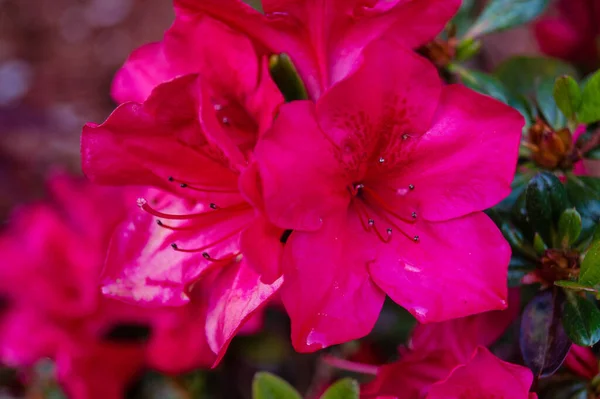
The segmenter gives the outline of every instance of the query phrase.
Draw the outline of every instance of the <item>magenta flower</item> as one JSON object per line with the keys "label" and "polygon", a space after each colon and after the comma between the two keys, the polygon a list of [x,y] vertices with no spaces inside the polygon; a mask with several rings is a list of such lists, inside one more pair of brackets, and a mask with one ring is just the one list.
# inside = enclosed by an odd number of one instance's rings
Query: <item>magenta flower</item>
{"label": "magenta flower", "polygon": [[283,105],[272,129],[257,145],[256,155],[266,213],[275,225],[293,231],[284,250],[282,299],[292,320],[293,342],[298,351],[310,351],[363,336],[370,331],[377,318],[386,294],[424,322],[441,321],[506,306],[506,278],[510,249],[493,223],[480,211],[494,205],[510,192],[523,118],[514,110],[492,99],[456,85],[443,86],[434,67],[425,60],[392,44],[381,42],[367,49],[362,65],[355,74],[335,86],[315,103],[305,101]]}
{"label": "magenta flower", "polygon": [[518,295],[511,299],[511,307],[504,311],[496,311],[440,323],[418,326],[413,333],[410,349],[401,354],[401,359],[397,362],[380,367],[375,380],[361,388],[361,398],[441,399],[487,398],[536,399],[536,395],[529,392],[534,377],[529,369],[502,361],[492,354],[486,347],[496,341],[512,321],[519,315]]}
{"label": "magenta flower", "polygon": [[[274,279],[265,284],[254,270],[278,270],[283,245],[280,241],[283,230],[270,225],[255,206],[259,201],[257,181],[245,171],[257,139],[267,129],[282,98],[266,70],[266,59],[259,57],[248,40],[220,23],[206,17],[199,20],[178,18],[161,45],[172,67],[191,72],[160,84],[160,78],[121,86],[143,99],[151,85],[158,84],[143,103],[124,103],[101,125],[88,124],[84,129],[82,137],[83,169],[92,181],[111,184],[135,184],[160,188],[176,195],[149,192],[137,201],[141,209],[117,229],[108,252],[103,280],[103,292],[110,297],[151,305],[184,306],[189,316],[173,321],[167,335],[179,335],[189,343],[198,335],[207,339],[205,343],[197,342],[199,348],[209,347],[219,360],[231,339],[249,318],[278,290],[281,280]],[[156,351],[172,352],[172,348],[165,347]],[[134,64],[130,61],[123,74]],[[200,39],[211,36],[210,41]]]}
{"label": "magenta flower", "polygon": [[595,0],[559,0],[555,10],[555,14],[544,18],[535,24],[535,34],[541,49],[546,54],[569,61],[580,62],[595,65],[598,60],[597,38],[600,33],[598,22],[600,18],[600,7]]}
{"label": "magenta flower", "polygon": [[[42,358],[48,357],[56,360],[57,378],[72,398],[121,398],[123,389],[146,366],[162,371],[176,373],[214,365],[223,354],[229,342],[267,299],[259,296],[274,292],[260,285],[256,274],[239,264],[224,269],[214,268],[190,293],[193,304],[177,308],[145,309],[106,297],[101,294],[99,277],[102,270],[107,246],[114,228],[127,216],[129,204],[136,201],[126,190],[102,188],[65,176],[57,176],[49,182],[52,200],[25,207],[14,215],[9,229],[0,238],[0,253],[4,261],[0,267],[0,362],[15,367],[29,367]],[[142,336],[127,340],[118,334],[123,328],[138,331]]]}
{"label": "magenta flower", "polygon": [[362,49],[372,41],[383,36],[391,37],[403,45],[415,48],[433,39],[447,24],[460,6],[460,0],[395,0],[391,1],[377,0],[313,0],[309,1],[289,0],[267,0],[262,2],[265,14],[258,13],[240,0],[176,0],[175,4],[178,16],[195,18],[201,15],[209,15],[246,34],[269,53],[287,53],[295,64],[312,98],[316,99],[335,83],[341,80],[353,69]]}
{"label": "magenta flower", "polygon": [[600,372],[598,360],[591,348],[576,345],[572,345],[568,355],[567,356],[564,365],[569,369],[581,377],[588,381],[593,380]]}

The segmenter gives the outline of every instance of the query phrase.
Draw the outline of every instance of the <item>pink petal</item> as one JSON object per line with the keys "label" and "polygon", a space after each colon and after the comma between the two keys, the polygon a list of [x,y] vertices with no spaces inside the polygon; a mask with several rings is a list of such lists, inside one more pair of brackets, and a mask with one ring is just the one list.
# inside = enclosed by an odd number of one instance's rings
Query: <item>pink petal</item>
{"label": "pink petal", "polygon": [[404,356],[397,362],[379,367],[379,371],[375,380],[361,387],[361,397],[370,398],[375,397],[379,398],[390,397],[401,399],[420,399],[430,386],[436,382],[445,379],[460,362],[449,352],[443,351],[435,351],[433,352],[411,352]]}
{"label": "pink petal", "polygon": [[[152,95],[143,105],[134,103],[123,104],[101,125],[89,124],[85,126],[82,135],[82,157],[83,169],[89,179],[100,184],[125,185],[151,185],[180,194],[206,200],[207,192],[180,188],[178,183],[169,182],[168,178],[172,176],[179,180],[210,188],[229,189],[234,193],[222,196],[229,198],[236,195],[238,174],[230,169],[227,160],[211,145],[207,143],[197,119],[197,83],[195,75],[187,75],[156,88]],[[215,192],[211,192],[211,200],[216,202]]]}
{"label": "pink petal", "polygon": [[257,217],[255,221],[241,233],[240,244],[241,250],[244,255],[246,261],[255,271],[261,275],[261,280],[266,283],[272,283],[282,275],[281,264],[281,259],[284,247],[280,240],[284,232],[283,230],[272,225],[264,217]]}
{"label": "pink petal", "polygon": [[[239,231],[253,220],[253,212],[249,209],[235,214],[214,212],[205,217],[203,226],[193,222],[191,229],[171,230],[158,225],[154,216],[140,210],[117,229],[109,247],[105,267],[102,292],[106,295],[124,300],[151,305],[180,305],[189,302],[186,287],[198,279],[212,264],[203,257],[203,252],[209,253],[212,258],[219,259],[238,251],[239,232],[222,241],[231,232]],[[162,206],[156,206],[164,212],[175,214],[195,214],[212,211],[208,207],[189,201],[167,197]],[[206,251],[199,251],[190,253],[177,251],[170,247],[174,243],[181,249],[192,249],[201,248],[213,243]],[[165,219],[164,224],[176,223]]]}
{"label": "pink petal", "polygon": [[583,347],[573,344],[565,361],[565,366],[580,376],[587,380],[591,380],[600,372],[597,357],[589,347]]}
{"label": "pink petal", "polygon": [[302,352],[314,351],[325,347],[363,337],[370,332],[377,319],[385,297],[384,293],[375,286],[368,273],[367,265],[373,255],[360,232],[362,228],[355,218],[347,220],[345,211],[327,218],[319,231],[307,233],[299,231],[292,233],[284,249],[283,267],[285,280],[281,293],[283,301],[292,323],[292,341],[296,350]]}
{"label": "pink petal", "polygon": [[368,47],[364,54],[363,63],[356,73],[327,92],[317,103],[317,112],[319,124],[328,137],[344,151],[343,160],[350,163],[349,168],[355,167],[357,162],[367,162],[382,141],[387,143],[379,155],[386,157],[390,153],[398,153],[397,143],[401,143],[403,134],[421,135],[429,129],[434,116],[441,91],[442,84],[437,71],[430,62],[407,49],[402,49],[392,42],[379,40]]}
{"label": "pink petal", "polygon": [[283,279],[278,280],[269,285],[260,282],[260,276],[249,267],[243,259],[230,265],[220,273],[209,287],[210,293],[208,300],[208,307],[206,323],[206,332],[209,346],[218,356],[215,364],[222,358],[231,340],[244,324],[256,312],[260,310],[279,289]]}
{"label": "pink petal", "polygon": [[491,399],[501,397],[515,399],[526,399],[530,397],[529,391],[533,380],[533,375],[530,370],[524,367],[505,362],[497,358],[484,347],[479,347],[469,362],[454,369],[451,374],[446,380],[433,384],[425,399],[476,399],[487,398]]}
{"label": "pink petal", "polygon": [[399,235],[394,237],[390,243],[378,245],[379,256],[369,267],[371,275],[377,285],[396,302],[407,309],[421,322],[429,322],[442,321],[488,311],[503,309],[507,306],[507,290],[506,286],[507,270],[511,252],[510,248],[493,222],[483,212],[450,221],[434,223],[419,221],[413,226],[420,239],[418,243]]}
{"label": "pink petal", "polygon": [[170,80],[174,78],[178,75],[167,60],[164,52],[162,43],[152,43],[141,47],[134,51],[130,56],[123,67],[117,73],[113,82],[111,92],[113,97],[117,103],[124,103],[129,101],[140,102],[145,101],[155,87],[162,83]]}
{"label": "pink petal", "polygon": [[344,182],[346,178],[340,168],[331,142],[322,134],[315,120],[314,104],[307,101],[299,101],[283,105],[272,129],[257,145],[255,152],[261,178],[265,212],[273,224],[284,229],[314,230],[320,228],[323,218],[334,209],[343,209],[348,202],[349,197]]}
{"label": "pink petal", "polygon": [[414,203],[421,217],[433,221],[446,220],[489,208],[499,202],[510,193],[510,186],[515,172],[517,155],[524,119],[518,112],[498,101],[458,85],[451,85],[443,89],[441,100],[432,128],[419,140],[414,140],[414,146],[393,184],[394,187],[406,187],[411,183],[416,189],[400,200]]}
{"label": "pink petal", "polygon": [[427,352],[444,351],[451,352],[455,358],[462,362],[467,362],[471,357],[475,349],[479,346],[489,346],[494,343],[519,316],[520,308],[520,297],[518,289],[510,289],[509,294],[509,306],[506,310],[486,312],[466,317],[454,319],[439,323],[419,324],[412,333],[410,341],[410,348],[416,352]]}

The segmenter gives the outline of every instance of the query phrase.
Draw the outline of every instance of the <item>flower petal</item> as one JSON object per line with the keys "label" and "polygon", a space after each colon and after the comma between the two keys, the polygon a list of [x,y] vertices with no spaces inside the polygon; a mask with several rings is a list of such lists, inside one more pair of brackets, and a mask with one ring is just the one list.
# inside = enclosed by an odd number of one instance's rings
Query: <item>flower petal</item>
{"label": "flower petal", "polygon": [[129,57],[124,65],[117,73],[113,81],[111,90],[112,96],[117,103],[123,103],[131,101],[136,102],[141,102],[145,101],[155,87],[162,83],[170,80],[179,75],[168,61],[165,55],[162,43],[152,43],[141,47],[134,51]]}
{"label": "flower petal", "polygon": [[418,140],[410,140],[414,146],[408,153],[405,163],[399,170],[398,177],[393,183],[393,187],[408,187],[409,183],[416,187],[410,194],[400,198],[397,206],[401,209],[401,201],[407,201],[419,210],[420,217],[433,221],[446,220],[486,209],[498,203],[510,193],[511,185],[515,171],[519,145],[524,119],[517,111],[498,101],[458,85],[450,85],[443,89],[441,100],[432,128]]}
{"label": "flower petal", "polygon": [[269,285],[260,282],[260,277],[243,259],[230,265],[217,276],[212,284],[205,289],[209,290],[208,306],[206,324],[206,333],[210,348],[218,355],[215,365],[223,356],[231,340],[249,318],[267,303],[272,296],[277,293],[282,283],[281,278]]}
{"label": "flower petal", "polygon": [[323,228],[315,232],[293,232],[284,248],[283,268],[285,281],[281,292],[281,296],[292,323],[292,343],[298,352],[308,352],[363,337],[371,331],[382,308],[385,295],[370,279],[367,269],[367,265],[374,255],[360,233],[362,229],[356,217],[346,220],[347,216],[344,211],[329,217],[324,221]]}
{"label": "flower petal", "polygon": [[533,373],[525,367],[505,362],[496,357],[483,347],[479,347],[469,362],[454,369],[449,377],[444,381],[433,384],[425,399],[452,399],[492,397],[504,397],[514,399],[526,399],[530,397],[529,391],[533,380]]}
{"label": "flower petal", "polygon": [[415,223],[414,230],[421,240],[417,243],[398,235],[389,244],[381,244],[377,249],[379,256],[370,266],[370,273],[376,284],[396,302],[407,309],[421,322],[436,322],[493,310],[505,309],[507,302],[507,293],[506,282],[508,265],[511,253],[510,248],[493,222],[482,212],[446,222],[432,223],[422,221]]}
{"label": "flower petal", "polygon": [[261,178],[266,213],[272,223],[284,229],[315,230],[321,226],[323,218],[334,209],[344,209],[347,205],[349,195],[345,187],[345,178],[340,169],[331,143],[323,134],[316,123],[313,103],[306,101],[299,101],[283,105],[272,129],[257,144],[255,154]]}

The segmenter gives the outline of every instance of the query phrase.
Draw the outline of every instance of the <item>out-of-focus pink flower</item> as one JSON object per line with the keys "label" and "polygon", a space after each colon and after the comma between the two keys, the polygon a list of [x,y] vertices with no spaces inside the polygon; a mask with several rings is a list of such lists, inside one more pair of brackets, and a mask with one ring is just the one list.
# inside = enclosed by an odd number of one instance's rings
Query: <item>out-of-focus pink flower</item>
{"label": "out-of-focus pink flower", "polygon": [[513,307],[516,297],[511,299],[511,305],[508,310],[491,312],[445,322],[418,326],[413,334],[410,350],[403,353],[399,361],[379,368],[376,379],[362,388],[360,397],[369,398],[435,399],[488,398],[534,399],[538,396],[528,393],[534,377],[529,369],[502,361],[493,355],[486,347],[494,342],[518,315],[518,299]]}
{"label": "out-of-focus pink flower", "polygon": [[316,102],[300,101],[283,105],[272,129],[260,140],[255,153],[266,213],[275,225],[293,231],[284,249],[282,298],[292,320],[293,342],[298,351],[310,351],[363,336],[370,331],[377,318],[386,294],[422,321],[439,321],[494,309],[503,309],[506,304],[506,276],[510,249],[493,223],[480,211],[496,204],[510,192],[523,118],[518,113],[501,103],[460,86],[443,86],[434,67],[413,53],[383,41],[366,48],[362,64],[354,74],[335,86]]}
{"label": "out-of-focus pink flower", "polygon": [[259,13],[240,0],[176,0],[175,4],[177,13],[181,17],[196,17],[200,15],[209,15],[248,35],[268,54],[287,53],[295,64],[312,98],[316,99],[335,83],[342,79],[353,70],[362,49],[375,39],[385,36],[393,38],[402,45],[415,48],[433,39],[445,26],[460,6],[460,1],[456,0],[308,0],[267,0],[262,2],[264,14]]}
{"label": "out-of-focus pink flower", "polygon": [[573,344],[565,361],[565,366],[580,376],[589,381],[590,381],[600,373],[599,366],[599,362],[596,356],[589,347],[583,347]]}
{"label": "out-of-focus pink flower", "polygon": [[[17,367],[27,367],[48,356],[56,361],[58,378],[71,398],[114,398],[122,396],[122,389],[146,366],[162,371],[175,373],[213,365],[222,355],[227,344],[257,307],[263,303],[262,298],[247,298],[245,287],[258,281],[256,274],[239,265],[223,269],[215,268],[205,280],[192,291],[194,306],[160,309],[145,309],[103,296],[100,291],[100,277],[108,244],[113,230],[128,214],[128,204],[135,206],[135,199],[128,190],[98,187],[76,178],[58,175],[49,180],[50,200],[23,207],[15,212],[8,229],[0,238],[0,251],[3,261],[0,272],[0,362]],[[204,333],[206,325],[213,334]],[[224,317],[229,311],[231,318]]]}
{"label": "out-of-focus pink flower", "polygon": [[559,0],[553,11],[554,15],[545,17],[535,24],[535,33],[541,50],[548,55],[570,61],[585,63],[594,66],[598,61],[598,47],[597,40],[600,30],[598,23],[600,19],[600,4],[595,0]]}

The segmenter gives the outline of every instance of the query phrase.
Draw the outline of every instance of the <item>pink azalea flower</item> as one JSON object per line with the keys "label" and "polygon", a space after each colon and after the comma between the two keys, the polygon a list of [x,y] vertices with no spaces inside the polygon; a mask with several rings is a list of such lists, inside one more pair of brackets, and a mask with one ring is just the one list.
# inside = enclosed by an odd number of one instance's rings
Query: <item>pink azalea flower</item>
{"label": "pink azalea flower", "polygon": [[599,362],[596,356],[590,347],[583,347],[573,344],[565,360],[564,365],[578,375],[587,380],[590,381],[600,373]]}
{"label": "pink azalea flower", "polygon": [[292,319],[293,340],[296,350],[309,351],[364,336],[370,331],[378,316],[386,294],[423,322],[441,321],[506,306],[506,278],[510,249],[493,223],[480,211],[494,205],[510,192],[523,118],[518,113],[501,103],[457,85],[443,86],[434,67],[410,51],[403,51],[393,44],[380,42],[367,49],[362,65],[354,75],[339,83],[314,104],[306,100],[283,105],[272,129],[259,143],[255,152],[266,213],[275,225],[293,231],[284,250],[282,299]]}
{"label": "pink azalea flower", "polygon": [[[346,76],[352,69],[362,49],[374,39],[384,36],[391,36],[406,46],[417,47],[433,39],[444,27],[458,9],[460,0],[354,0],[350,1],[330,0],[266,0],[262,2],[265,14],[261,14],[239,0],[179,0],[174,3],[179,18],[200,18],[204,15],[209,15],[246,34],[267,54],[287,53],[295,64],[312,98],[318,98],[328,88]],[[156,45],[135,52],[120,77],[125,81],[117,80],[116,87],[126,89],[132,78],[143,84],[147,75],[162,74],[166,71],[161,65],[162,56],[155,51]],[[190,41],[197,46],[204,41],[201,36],[190,34]],[[123,97],[117,93],[117,98]]]}
{"label": "pink azalea flower", "polygon": [[542,51],[548,55],[570,61],[587,63],[593,65],[598,62],[598,53],[597,38],[600,33],[597,22],[600,18],[600,7],[595,0],[559,0],[552,15],[545,17],[535,24],[535,34]]}
{"label": "pink azalea flower", "polygon": [[[162,371],[175,373],[212,365],[219,360],[230,340],[264,300],[251,294],[262,290],[245,288],[258,281],[256,274],[238,266],[210,272],[211,278],[201,283],[191,292],[202,301],[198,305],[170,309],[145,309],[102,296],[98,283],[107,247],[114,228],[127,216],[129,203],[136,203],[127,190],[102,188],[67,176],[55,176],[49,183],[52,200],[24,207],[15,214],[6,233],[0,236],[0,251],[3,261],[0,272],[0,362],[15,367],[29,367],[42,358],[49,357],[56,361],[57,377],[69,395],[74,398],[119,398],[125,386],[146,366]],[[120,336],[119,329],[138,331],[132,340]],[[211,332],[210,336],[204,332],[205,325]]]}
{"label": "pink azalea flower", "polygon": [[[151,305],[184,305],[206,322],[194,326],[194,331],[205,335],[209,347],[220,357],[231,339],[247,319],[277,291],[281,282],[278,274],[265,284],[254,270],[278,270],[282,244],[280,240],[284,230],[271,226],[255,206],[259,202],[257,181],[245,171],[257,139],[266,130],[283,98],[270,78],[264,58],[258,57],[249,40],[209,17],[178,19],[162,45],[171,65],[187,73],[161,84],[159,78],[150,84],[158,84],[143,103],[124,103],[101,125],[89,124],[84,129],[82,137],[83,168],[89,178],[96,182],[112,184],[135,184],[165,189],[175,195],[148,193],[137,201],[141,209],[117,229],[110,246],[105,268],[103,292],[110,297]],[[131,92],[146,98],[144,83],[133,87]],[[172,325],[173,335],[183,330],[176,320]],[[210,41],[200,39],[211,36]]]}
{"label": "pink azalea flower", "polygon": [[[507,311],[496,311],[440,323],[418,326],[413,333],[410,350],[402,354],[400,361],[379,368],[376,379],[362,388],[360,396],[366,398],[439,399],[490,398],[533,399],[538,397],[529,391],[533,378],[531,371],[527,368],[502,361],[493,355],[486,347],[496,341],[506,328],[518,315],[518,299],[517,306],[511,306]],[[513,304],[516,298],[511,298]]]}

